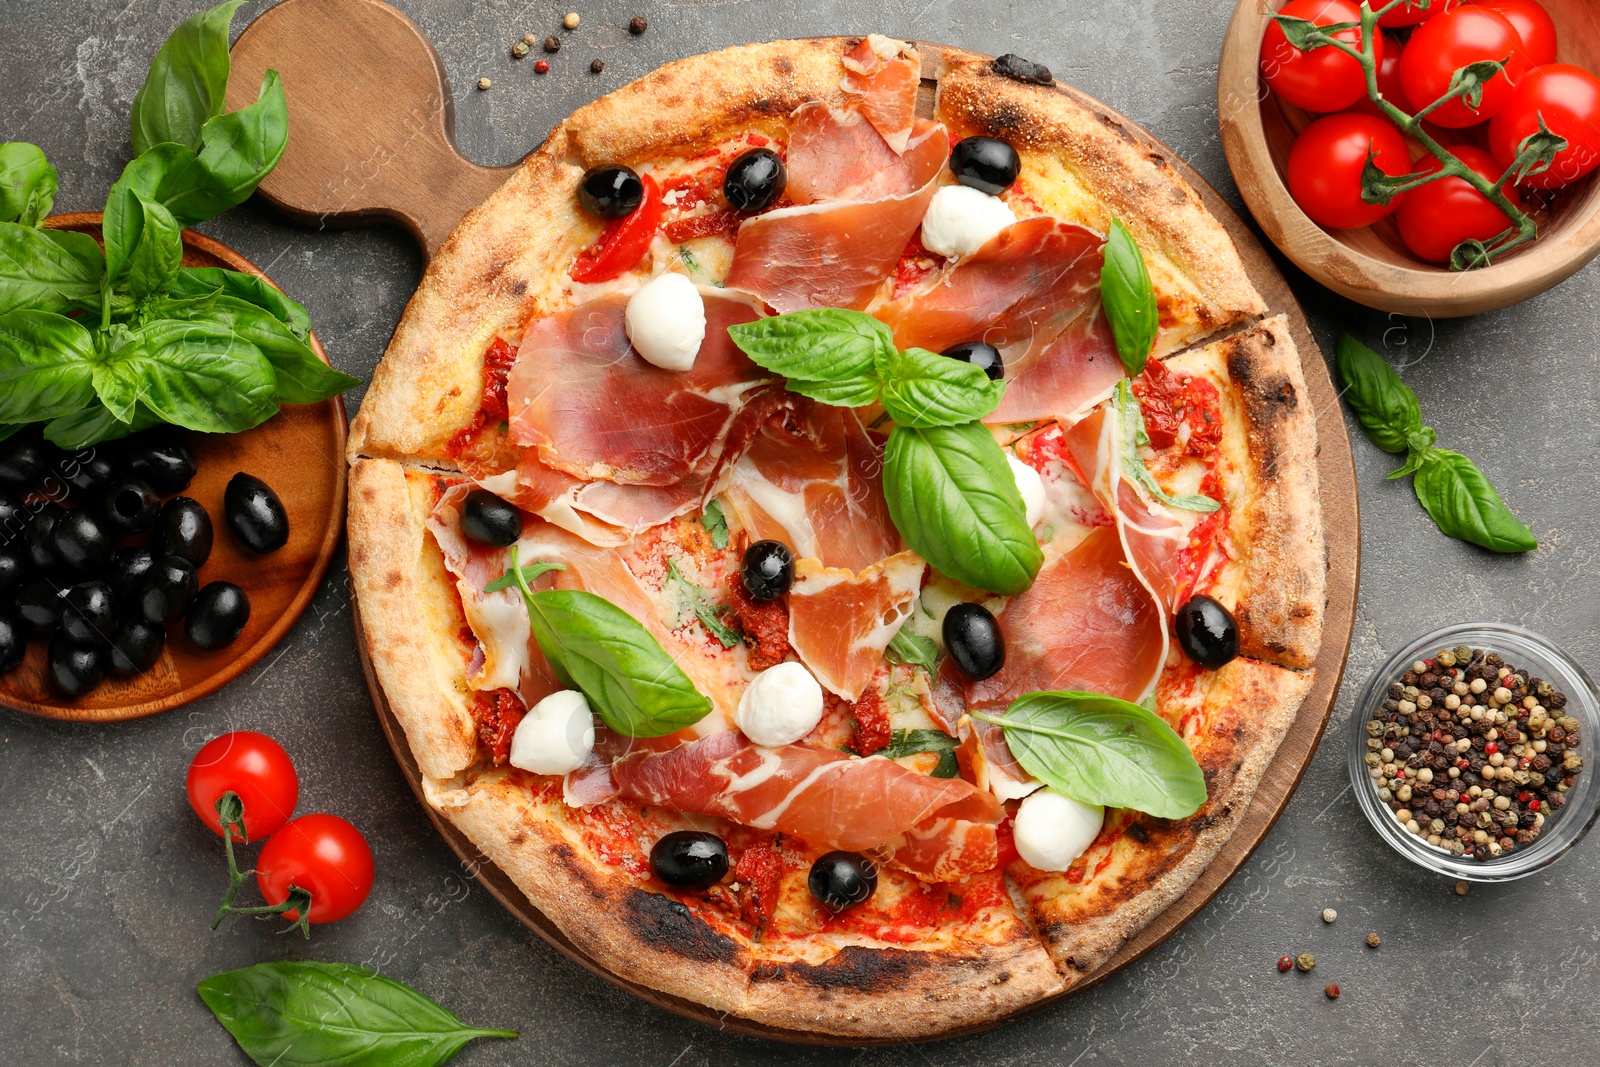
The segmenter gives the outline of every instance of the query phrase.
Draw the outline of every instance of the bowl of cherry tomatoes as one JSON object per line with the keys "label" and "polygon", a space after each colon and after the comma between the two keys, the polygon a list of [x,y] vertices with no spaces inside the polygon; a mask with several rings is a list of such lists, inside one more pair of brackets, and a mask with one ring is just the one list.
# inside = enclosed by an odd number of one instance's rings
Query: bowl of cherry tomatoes
{"label": "bowl of cherry tomatoes", "polygon": [[[1362,47],[1362,0],[1240,0],[1230,26],[1219,66],[1219,119],[1227,160],[1244,200],[1269,239],[1314,280],[1368,307],[1411,315],[1453,318],[1493,310],[1527,299],[1565,280],[1600,252],[1600,3],[1588,0],[1370,0],[1366,10],[1377,15],[1369,50]],[[1345,46],[1299,47],[1289,36],[1322,29]],[[1274,14],[1304,21],[1284,25]],[[1423,180],[1443,168],[1447,176]]]}

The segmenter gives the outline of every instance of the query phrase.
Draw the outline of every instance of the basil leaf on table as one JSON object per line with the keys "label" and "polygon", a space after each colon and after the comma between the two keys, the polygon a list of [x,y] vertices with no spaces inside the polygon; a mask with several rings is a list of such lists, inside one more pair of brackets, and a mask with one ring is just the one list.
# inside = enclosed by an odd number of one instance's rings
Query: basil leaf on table
{"label": "basil leaf on table", "polygon": [[1207,798],[1205,778],[1187,743],[1160,717],[1139,705],[1102,694],[1074,691],[1049,691],[1026,694],[1011,702],[1002,717],[974,711],[971,717],[1003,727],[1009,749],[1026,771],[1052,788],[1083,803],[1138,810],[1163,818],[1183,818],[1196,812]]}
{"label": "basil leaf on table", "polygon": [[1482,471],[1467,456],[1445,449],[1432,448],[1427,451],[1418,468],[1413,485],[1417,498],[1444,533],[1499,553],[1519,553],[1537,548],[1537,542],[1530,529],[1513,515]]}
{"label": "basil leaf on table", "polygon": [[911,348],[885,357],[880,374],[882,380],[880,400],[885,411],[897,425],[918,428],[955,425],[976,421],[997,409],[1004,392],[1004,382],[990,379],[984,371],[972,363],[947,357],[919,348]]}
{"label": "basil leaf on table", "polygon": [[100,402],[94,401],[84,408],[71,414],[61,416],[47,423],[44,430],[45,439],[64,449],[75,450],[108,441],[122,438],[139,431],[161,424],[161,420],[141,405],[136,405],[130,421],[119,420]]}
{"label": "basil leaf on table", "polygon": [[108,197],[103,223],[106,257],[106,276],[110,285],[135,300],[165,290],[173,281],[181,264],[183,251],[181,227],[165,206],[136,189],[118,184]]}
{"label": "basil leaf on table", "polygon": [[238,337],[227,325],[212,322],[159,319],[142,327],[95,369],[95,392],[117,418],[127,421],[137,401],[166,423],[202,432],[236,432],[254,427],[276,412],[274,372],[266,357],[252,344]]}
{"label": "basil leaf on table", "polygon": [[891,660],[911,666],[921,667],[931,675],[935,672],[939,652],[937,644],[932,640],[914,632],[903,625],[889,642],[885,650],[887,655]]}
{"label": "basil leaf on table", "polygon": [[260,306],[232,296],[219,295],[209,298],[196,298],[194,303],[185,307],[163,301],[153,304],[152,313],[170,317],[226,324],[239,339],[253,344],[271,363],[276,379],[276,397],[281,403],[308,404],[325,400],[359,384],[359,379],[335,370],[322,361],[306,343],[292,332],[288,325]]}
{"label": "basil leaf on table", "polygon": [[729,337],[755,364],[791,380],[790,390],[810,395],[798,386],[802,383],[828,383],[852,399],[823,400],[841,406],[862,406],[876,399],[881,366],[896,353],[892,334],[886,323],[861,312],[830,307],[786,313],[728,327]]}
{"label": "basil leaf on table", "polygon": [[1199,513],[1209,513],[1220,509],[1220,502],[1200,494],[1174,496],[1162,488],[1148,470],[1138,450],[1140,442],[1148,442],[1141,410],[1125,378],[1118,382],[1113,398],[1118,424],[1120,460],[1124,471],[1158,501],[1170,506]]}
{"label": "basil leaf on table", "polygon": [[98,300],[104,270],[97,249],[92,257],[82,241],[94,244],[93,239],[81,234],[72,235],[79,240],[64,239],[64,231],[46,231],[15,223],[0,222],[0,314],[21,308],[50,312],[65,311],[80,303]]}
{"label": "basil leaf on table", "polygon": [[962,583],[1004,596],[1020,593],[1030,585],[1042,564],[1043,556],[1025,517],[1025,508],[1005,456],[989,431],[977,423],[922,429],[896,426],[889,435],[884,458],[884,494],[891,518],[911,548],[942,573]]}
{"label": "basil leaf on table", "polygon": [[134,153],[139,154],[162,142],[172,142],[197,149],[204,124],[223,110],[230,69],[229,34],[232,18],[243,0],[230,0],[180,23],[158,52],[131,108],[131,128]]}
{"label": "basil leaf on table", "polygon": [[517,1031],[467,1027],[451,1012],[409,987],[366,968],[348,964],[305,961],[273,961],[211,976],[196,986],[202,1000],[255,1064],[274,1067],[379,1067],[429,1067],[447,1062],[467,1043],[478,1038],[517,1038]]}
{"label": "basil leaf on table", "polygon": [[1120,358],[1129,374],[1135,376],[1141,373],[1158,336],[1159,318],[1154,290],[1144,259],[1132,234],[1120,219],[1112,218],[1104,249],[1101,279],[1101,298]]}
{"label": "basil leaf on table", "polygon": [[1417,434],[1424,429],[1418,400],[1412,389],[1404,383],[1385,360],[1370,348],[1347,334],[1341,337],[1336,348],[1336,365],[1346,389],[1344,396],[1368,438],[1382,450],[1397,454],[1407,452]]}
{"label": "basil leaf on table", "polygon": [[251,303],[267,311],[284,324],[301,341],[309,340],[311,322],[305,308],[262,277],[218,267],[185,267],[180,270],[170,290],[173,296],[203,296],[226,295]]}
{"label": "basil leaf on table", "polygon": [[286,147],[288,136],[288,119],[285,97],[278,71],[270,69],[265,72],[257,101],[243,108],[211,118],[203,127],[197,161],[208,180],[212,195],[223,210],[243,202],[276,166]]}
{"label": "basil leaf on table", "polygon": [[58,186],[57,172],[40,148],[27,142],[7,142],[0,145],[0,221],[17,223],[35,228],[50,212]]}
{"label": "basil leaf on table", "polygon": [[14,424],[40,421],[74,413],[94,401],[93,376],[96,356],[95,341],[88,329],[74,320],[56,313],[20,308],[0,316],[0,424]]}

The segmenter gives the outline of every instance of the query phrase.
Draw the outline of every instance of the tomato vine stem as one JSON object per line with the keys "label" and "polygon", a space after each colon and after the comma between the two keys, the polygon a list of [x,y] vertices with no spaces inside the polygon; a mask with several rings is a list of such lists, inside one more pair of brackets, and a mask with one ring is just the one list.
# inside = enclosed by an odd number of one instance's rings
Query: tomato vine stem
{"label": "tomato vine stem", "polygon": [[293,911],[299,913],[281,933],[297,930],[309,939],[309,912],[312,902],[312,893],[291,883],[286,899],[280,904],[251,907],[235,907],[233,903],[249,875],[257,873],[253,868],[241,871],[237,865],[233,843],[236,835],[240,843],[249,844],[248,835],[243,822],[244,805],[237,793],[230,790],[220,796],[215,805],[223,830],[224,851],[228,867],[229,883],[209,928],[215,930],[228,915],[245,915],[263,919]]}

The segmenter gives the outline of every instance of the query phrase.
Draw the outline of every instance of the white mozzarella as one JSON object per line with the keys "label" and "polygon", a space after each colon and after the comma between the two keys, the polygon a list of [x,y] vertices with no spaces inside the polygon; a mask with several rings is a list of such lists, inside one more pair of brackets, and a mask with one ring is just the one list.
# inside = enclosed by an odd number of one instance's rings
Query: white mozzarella
{"label": "white mozzarella", "polygon": [[518,725],[513,735],[508,761],[512,766],[538,774],[557,775],[577,770],[592,752],[595,740],[593,716],[585,695],[575,690],[562,690],[545,697],[528,712]]}
{"label": "white mozzarella", "polygon": [[1047,495],[1043,479],[1037,470],[1008,452],[1006,456],[1018,490],[1025,505],[1026,520],[1030,528],[1036,526],[1043,517],[1046,506]]}
{"label": "white mozzarella", "polygon": [[821,686],[801,663],[784,662],[767,669],[753,679],[742,694],[735,717],[739,728],[754,744],[771,747],[795,743],[811,732],[818,724],[823,712],[823,695]]}
{"label": "white mozzarella", "polygon": [[1021,802],[1014,821],[1014,843],[1021,858],[1036,869],[1050,871],[1065,871],[1093,842],[1103,826],[1104,808],[1098,805],[1085,804],[1045,787],[1032,793]]}
{"label": "white mozzarella", "polygon": [[665,273],[646,283],[630,297],[625,312],[625,331],[635,350],[649,363],[667,370],[686,371],[692,367],[706,333],[706,319],[704,301],[696,286],[682,274]]}
{"label": "white mozzarella", "polygon": [[1005,228],[1018,220],[1004,201],[964,185],[947,185],[939,189],[931,200],[922,222],[921,240],[925,247],[939,255],[951,258],[967,255],[975,251]]}

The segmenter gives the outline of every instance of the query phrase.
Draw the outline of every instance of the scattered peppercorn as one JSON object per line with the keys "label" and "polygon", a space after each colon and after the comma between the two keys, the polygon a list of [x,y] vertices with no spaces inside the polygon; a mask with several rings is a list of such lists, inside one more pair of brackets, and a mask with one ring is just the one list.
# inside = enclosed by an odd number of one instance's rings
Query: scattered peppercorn
{"label": "scattered peppercorn", "polygon": [[524,35],[522,39],[523,43],[531,46],[538,43],[538,37],[531,31]]}
{"label": "scattered peppercorn", "polygon": [[1295,960],[1295,964],[1298,970],[1303,973],[1311,971],[1315,967],[1316,963],[1315,956],[1311,953],[1307,952],[1297,956]]}
{"label": "scattered peppercorn", "polygon": [[1456,895],[1466,895],[1469,891],[1469,884],[1464,881],[1457,881],[1454,886],[1454,891]]}
{"label": "scattered peppercorn", "polygon": [[491,78],[486,77],[481,77],[477,83],[477,90],[486,90],[490,88],[492,84]]}
{"label": "scattered peppercorn", "polygon": [[543,43],[543,48],[546,53],[555,54],[561,49],[561,43],[560,39],[553,35],[546,37]]}
{"label": "scattered peppercorn", "polygon": [[1294,965],[1294,960],[1291,956],[1285,955],[1278,960],[1277,968],[1281,973],[1289,971]]}
{"label": "scattered peppercorn", "polygon": [[1324,989],[1325,995],[1328,999],[1335,1000],[1339,998],[1340,994],[1340,987],[1336,984],[1330,983]]}
{"label": "scattered peppercorn", "polygon": [[580,23],[580,16],[575,12],[569,12],[564,17],[562,23],[564,27],[569,30],[576,29]]}
{"label": "scattered peppercorn", "polygon": [[529,45],[521,40],[513,44],[511,51],[513,58],[518,59],[524,58],[529,53]]}
{"label": "scattered peppercorn", "polygon": [[535,65],[535,70],[537,74],[546,74],[549,70],[549,62],[543,59],[539,59]]}
{"label": "scattered peppercorn", "polygon": [[1335,922],[1337,917],[1337,913],[1335,909],[1331,908],[1324,908],[1321,914],[1322,921],[1327,924],[1331,924]]}
{"label": "scattered peppercorn", "polygon": [[1381,936],[1375,931],[1369,933],[1366,937],[1365,941],[1368,946],[1372,948],[1378,948],[1381,944]]}
{"label": "scattered peppercorn", "polygon": [[629,32],[634,35],[641,35],[645,33],[648,27],[648,23],[645,17],[641,16],[634,16],[629,23]]}
{"label": "scattered peppercorn", "polygon": [[598,58],[595,58],[590,65],[591,72],[598,74],[604,70],[604,61]]}

